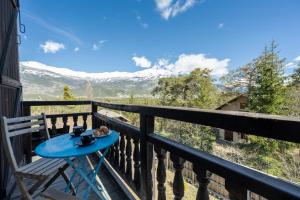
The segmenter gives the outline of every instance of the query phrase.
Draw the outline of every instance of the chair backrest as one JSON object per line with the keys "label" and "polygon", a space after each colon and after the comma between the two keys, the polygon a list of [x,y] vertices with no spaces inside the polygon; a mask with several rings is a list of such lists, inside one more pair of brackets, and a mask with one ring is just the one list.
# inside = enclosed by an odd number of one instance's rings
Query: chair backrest
{"label": "chair backrest", "polygon": [[2,135],[3,147],[7,156],[8,159],[12,166],[12,169],[14,172],[17,171],[18,167],[13,150],[11,142],[12,137],[31,133],[35,131],[43,131],[45,135],[46,139],[50,139],[47,125],[45,113],[40,115],[36,116],[29,116],[13,118],[9,118],[3,117],[2,120]]}

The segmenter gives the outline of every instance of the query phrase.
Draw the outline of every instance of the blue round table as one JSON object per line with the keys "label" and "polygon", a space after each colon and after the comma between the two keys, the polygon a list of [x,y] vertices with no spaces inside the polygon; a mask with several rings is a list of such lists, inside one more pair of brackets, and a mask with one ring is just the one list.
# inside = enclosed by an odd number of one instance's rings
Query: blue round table
{"label": "blue round table", "polygon": [[[79,147],[77,143],[80,141],[80,137],[73,137],[68,134],[66,134],[47,140],[36,147],[35,152],[38,155],[45,158],[62,158],[75,170],[71,177],[70,181],[71,183],[76,172],[86,181],[89,186],[86,191],[86,194],[84,195],[84,199],[88,199],[90,188],[98,195],[100,199],[108,199],[108,194],[105,189],[101,183],[97,188],[94,183],[97,175],[99,171],[100,167],[109,148],[111,146],[119,140],[119,134],[115,131],[111,129],[111,133],[107,136],[95,139],[97,140],[92,144],[83,147]],[[87,155],[97,152],[101,155],[97,165],[89,173],[87,170],[86,163]],[[92,133],[93,130],[86,130],[85,133]],[[103,154],[99,152],[103,150]],[[69,187],[67,185],[66,192]],[[77,187],[78,187],[81,182],[79,182]],[[75,162],[79,162],[76,165]],[[77,159],[72,159],[75,157]]]}
{"label": "blue round table", "polygon": [[[50,139],[38,145],[35,150],[35,153],[40,156],[46,158],[64,158],[84,156],[93,153],[107,148],[114,144],[118,139],[119,135],[116,131],[112,130],[111,129],[111,134],[107,136],[99,138],[98,137],[94,143],[87,146],[81,147],[79,147],[76,143],[80,141],[80,137],[73,137],[68,134],[66,134],[53,138]],[[92,133],[92,130],[86,130],[86,133]]]}

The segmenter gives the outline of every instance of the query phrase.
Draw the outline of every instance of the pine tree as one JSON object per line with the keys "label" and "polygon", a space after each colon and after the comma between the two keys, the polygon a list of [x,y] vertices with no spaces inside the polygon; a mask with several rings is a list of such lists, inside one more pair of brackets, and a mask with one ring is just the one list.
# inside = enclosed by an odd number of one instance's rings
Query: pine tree
{"label": "pine tree", "polygon": [[67,101],[74,100],[75,98],[72,93],[69,86],[67,85],[65,85],[64,88],[63,99]]}
{"label": "pine tree", "polygon": [[263,53],[260,57],[256,59],[254,63],[255,71],[255,75],[253,81],[248,90],[249,96],[249,102],[248,107],[250,111],[262,113],[277,114],[281,114],[283,111],[283,106],[285,102],[285,94],[286,88],[284,84],[284,73],[283,69],[284,65],[284,59],[280,59],[277,51],[276,50],[277,46],[274,41],[270,44],[270,48],[266,47]]}

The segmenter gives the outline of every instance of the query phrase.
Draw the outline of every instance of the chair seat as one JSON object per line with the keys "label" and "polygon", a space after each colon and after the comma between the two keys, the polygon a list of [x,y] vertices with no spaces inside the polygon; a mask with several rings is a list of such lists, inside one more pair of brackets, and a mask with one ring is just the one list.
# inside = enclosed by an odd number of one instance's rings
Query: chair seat
{"label": "chair seat", "polygon": [[41,158],[31,163],[24,166],[20,167],[16,173],[27,174],[39,176],[48,176],[50,175],[66,164],[65,160],[61,159],[53,159]]}

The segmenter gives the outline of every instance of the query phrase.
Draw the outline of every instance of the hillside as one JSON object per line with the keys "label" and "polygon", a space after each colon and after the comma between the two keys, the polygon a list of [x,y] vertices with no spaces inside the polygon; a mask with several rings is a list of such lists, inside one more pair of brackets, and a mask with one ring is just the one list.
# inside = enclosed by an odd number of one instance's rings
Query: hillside
{"label": "hillside", "polygon": [[32,62],[20,62],[20,69],[21,79],[23,86],[23,95],[25,100],[60,99],[62,95],[64,85],[69,85],[71,88],[75,96],[82,97],[92,96],[97,98],[116,97],[127,97],[132,94],[138,97],[143,97],[150,96],[151,91],[155,86],[159,77],[168,76],[167,72],[145,70],[136,72],[115,72],[93,73],[80,72],[71,70],[70,69],[48,66],[41,63],[30,61]]}

